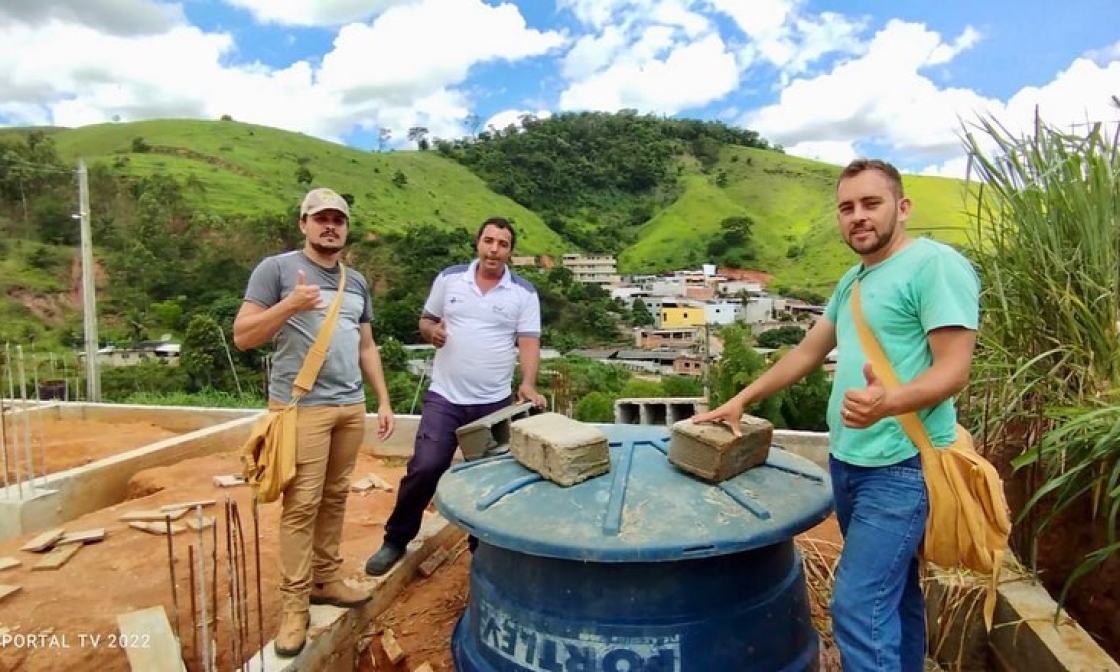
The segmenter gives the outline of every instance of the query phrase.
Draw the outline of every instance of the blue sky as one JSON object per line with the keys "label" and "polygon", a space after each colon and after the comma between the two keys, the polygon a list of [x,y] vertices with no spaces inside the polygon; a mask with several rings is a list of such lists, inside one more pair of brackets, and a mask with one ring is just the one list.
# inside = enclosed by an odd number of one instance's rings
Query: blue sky
{"label": "blue sky", "polygon": [[542,116],[562,111],[635,109],[649,113],[715,119],[757,131],[792,154],[841,164],[857,156],[882,156],[909,172],[963,175],[962,128],[988,114],[1012,129],[1027,129],[1037,106],[1045,120],[1064,126],[1090,120],[1116,121],[1120,114],[1109,98],[1120,93],[1120,5],[1114,0],[1083,0],[1076,5],[1028,0],[908,2],[829,0],[202,0],[5,0],[0,6],[0,125],[52,124],[66,126],[167,117],[217,118],[226,113],[240,120],[280,127],[364,148],[373,148],[379,128],[389,129],[396,149],[408,149],[407,129],[422,125],[438,138],[466,135],[465,118],[476,114],[483,124],[504,127],[526,113]]}

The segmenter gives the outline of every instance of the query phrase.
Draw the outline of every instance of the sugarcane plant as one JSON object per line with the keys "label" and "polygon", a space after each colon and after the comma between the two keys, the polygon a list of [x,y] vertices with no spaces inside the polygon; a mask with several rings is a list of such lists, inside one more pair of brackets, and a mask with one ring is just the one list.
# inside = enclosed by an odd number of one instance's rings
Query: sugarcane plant
{"label": "sugarcane plant", "polygon": [[[964,135],[970,164],[966,190],[969,214],[975,225],[969,252],[982,279],[982,317],[974,373],[967,404],[980,443],[989,454],[1009,458],[1016,476],[1028,484],[1026,501],[1017,515],[1016,547],[1037,569],[1039,535],[1084,506],[1093,524],[1107,528],[1106,543],[1088,553],[1066,580],[1057,601],[1063,604],[1071,586],[1120,550],[1116,526],[1120,507],[1120,239],[1120,130],[1115,122],[1091,122],[1064,129],[1046,123],[1036,115],[1032,131],[1020,136],[989,117],[970,125]],[[1111,101],[1120,111],[1120,98]]]}

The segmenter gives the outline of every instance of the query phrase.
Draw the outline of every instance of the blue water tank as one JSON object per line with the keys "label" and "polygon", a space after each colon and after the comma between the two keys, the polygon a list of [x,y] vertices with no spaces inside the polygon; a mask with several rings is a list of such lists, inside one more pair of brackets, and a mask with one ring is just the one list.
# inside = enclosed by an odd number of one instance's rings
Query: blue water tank
{"label": "blue water tank", "polygon": [[567,488],[543,479],[506,455],[458,465],[441,478],[435,501],[440,514],[479,538],[472,562],[469,602],[452,635],[453,659],[457,672],[684,672],[817,670],[819,639],[813,625],[800,557],[792,538],[828,517],[833,505],[828,475],[813,463],[775,447],[766,463],[722,483],[709,484],[685,474],[667,461],[669,430],[654,426],[612,425],[602,427],[610,440],[611,472]]}

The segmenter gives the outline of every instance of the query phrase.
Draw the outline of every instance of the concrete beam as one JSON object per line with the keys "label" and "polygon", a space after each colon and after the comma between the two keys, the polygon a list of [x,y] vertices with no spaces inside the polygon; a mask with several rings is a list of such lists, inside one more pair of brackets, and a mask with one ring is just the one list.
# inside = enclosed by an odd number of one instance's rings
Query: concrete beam
{"label": "concrete beam", "polygon": [[359,643],[377,617],[387,610],[400,593],[413,579],[422,563],[440,548],[456,543],[466,535],[462,530],[450,524],[439,515],[428,515],[417,538],[410,543],[405,556],[383,577],[364,577],[358,584],[373,592],[373,599],[360,609],[345,609],[328,606],[314,605],[310,608],[311,624],[306,645],[299,655],[292,658],[281,658],[275,655],[274,640],[270,640],[248,663],[248,672],[259,672],[263,669],[272,672],[350,672],[355,669]]}

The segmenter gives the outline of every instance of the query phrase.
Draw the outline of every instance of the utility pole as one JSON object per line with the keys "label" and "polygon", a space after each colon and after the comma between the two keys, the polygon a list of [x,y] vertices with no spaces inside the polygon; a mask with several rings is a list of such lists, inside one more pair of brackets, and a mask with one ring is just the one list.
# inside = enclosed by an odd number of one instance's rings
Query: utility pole
{"label": "utility pole", "polygon": [[702,365],[703,395],[705,403],[710,406],[710,344],[709,325],[706,320],[702,327],[703,338],[702,349]]}
{"label": "utility pole", "polygon": [[80,235],[81,239],[81,259],[83,306],[84,341],[86,380],[86,397],[88,402],[100,402],[100,389],[99,363],[97,355],[98,337],[95,287],[90,219],[88,175],[84,160],[79,159],[78,166]]}

